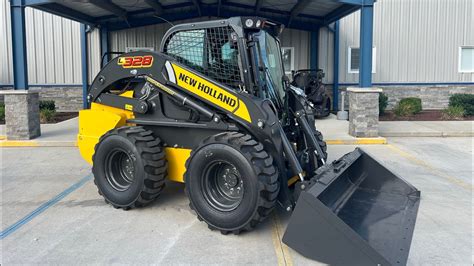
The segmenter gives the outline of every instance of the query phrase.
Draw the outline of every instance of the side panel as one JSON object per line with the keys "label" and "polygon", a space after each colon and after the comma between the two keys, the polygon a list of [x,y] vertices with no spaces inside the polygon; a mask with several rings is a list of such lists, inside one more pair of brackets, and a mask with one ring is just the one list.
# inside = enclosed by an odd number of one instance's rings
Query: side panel
{"label": "side panel", "polygon": [[96,103],[92,103],[91,109],[81,110],[79,114],[79,132],[77,138],[78,146],[82,157],[92,165],[92,156],[94,152],[94,147],[98,142],[100,137],[108,131],[112,129],[126,125],[126,120],[134,117],[133,113],[129,111],[111,107]]}
{"label": "side panel", "polygon": [[165,148],[166,156],[168,163],[168,179],[172,181],[180,182],[184,183],[184,174],[186,170],[185,164],[190,155],[191,151],[190,149],[174,148]]}

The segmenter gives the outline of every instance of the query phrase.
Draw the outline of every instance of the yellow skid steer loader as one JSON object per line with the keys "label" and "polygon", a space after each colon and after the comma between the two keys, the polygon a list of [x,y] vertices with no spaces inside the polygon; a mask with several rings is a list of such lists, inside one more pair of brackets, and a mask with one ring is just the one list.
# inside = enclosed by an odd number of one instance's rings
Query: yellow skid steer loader
{"label": "yellow skid steer loader", "polygon": [[234,17],[232,18],[173,26],[164,36],[159,52],[134,52],[122,54],[110,61],[95,78],[88,91],[87,100],[90,108],[80,112],[78,142],[81,155],[91,164],[95,183],[106,202],[116,208],[128,209],[143,206],[157,198],[164,188],[166,179],[185,183],[185,191],[198,218],[224,234],[250,230],[270,215],[277,203],[286,210],[294,212],[282,241],[305,256],[328,264],[374,265],[406,264],[419,203],[420,191],[392,173],[360,148],[331,163],[327,163],[326,144],[321,133],[316,130],[313,111],[307,100],[303,90],[290,84],[283,67],[278,36],[283,29],[280,24],[258,17]]}

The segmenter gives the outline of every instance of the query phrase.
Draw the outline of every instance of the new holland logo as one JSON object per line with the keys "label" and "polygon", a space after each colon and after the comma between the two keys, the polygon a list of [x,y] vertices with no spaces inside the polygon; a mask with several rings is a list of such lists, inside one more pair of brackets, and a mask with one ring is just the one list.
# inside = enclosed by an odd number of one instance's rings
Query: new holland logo
{"label": "new holland logo", "polygon": [[239,99],[236,95],[201,77],[193,73],[186,70],[178,65],[172,64],[173,72],[168,75],[173,75],[172,80],[179,86],[204,99],[224,109],[249,122],[252,122],[247,107],[243,101]]}
{"label": "new holland logo", "polygon": [[198,90],[205,93],[210,96],[217,100],[218,100],[222,103],[234,108],[236,107],[237,101],[235,98],[228,94],[226,95],[224,92],[216,90],[216,89],[209,86],[203,83],[199,82],[198,82],[194,79],[182,73],[179,73],[179,75],[178,79],[192,86]]}

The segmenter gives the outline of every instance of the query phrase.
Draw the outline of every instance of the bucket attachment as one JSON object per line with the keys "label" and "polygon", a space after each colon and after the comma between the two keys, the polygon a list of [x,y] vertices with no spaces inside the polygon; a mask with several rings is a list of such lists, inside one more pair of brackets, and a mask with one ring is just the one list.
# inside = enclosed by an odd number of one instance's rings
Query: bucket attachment
{"label": "bucket attachment", "polygon": [[406,265],[418,209],[420,197],[420,191],[390,171],[362,150],[358,148],[331,164],[327,164],[316,171],[316,175],[301,192],[298,201],[283,238],[283,242],[306,257],[324,263],[335,265]]}

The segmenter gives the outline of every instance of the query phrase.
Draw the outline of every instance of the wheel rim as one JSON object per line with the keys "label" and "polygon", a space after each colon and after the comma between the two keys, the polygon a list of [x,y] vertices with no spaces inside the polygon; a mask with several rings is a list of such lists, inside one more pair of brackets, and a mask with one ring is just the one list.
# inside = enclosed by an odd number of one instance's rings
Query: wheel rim
{"label": "wheel rim", "polygon": [[106,167],[105,172],[107,181],[115,190],[120,191],[124,191],[128,189],[134,181],[135,177],[135,170],[133,157],[124,150],[118,148],[113,150],[107,155],[106,162]]}
{"label": "wheel rim", "polygon": [[211,206],[220,211],[231,211],[237,208],[242,201],[244,192],[243,181],[239,172],[233,164],[219,160],[218,162],[214,162],[207,166],[204,172],[204,178],[202,178],[202,188],[204,196],[207,201]]}

